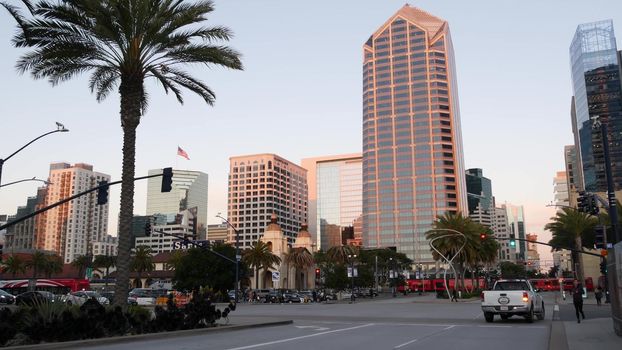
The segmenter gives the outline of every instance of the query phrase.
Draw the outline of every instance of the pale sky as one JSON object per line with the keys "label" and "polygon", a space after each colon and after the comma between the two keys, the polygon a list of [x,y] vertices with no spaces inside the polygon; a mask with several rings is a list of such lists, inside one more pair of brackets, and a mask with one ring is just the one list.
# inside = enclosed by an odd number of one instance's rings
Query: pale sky
{"label": "pale sky", "polygon": [[[369,36],[406,2],[395,0],[318,0],[314,1],[270,0],[215,0],[216,10],[211,14],[209,24],[227,25],[236,34],[229,44],[243,54],[244,72],[236,72],[215,68],[191,67],[194,76],[205,81],[217,94],[216,107],[208,107],[199,97],[186,93],[183,107],[152,82],[147,82],[151,102],[138,130],[136,176],[146,175],[149,169],[171,166],[209,173],[209,219],[213,224],[220,221],[213,216],[226,210],[228,160],[230,156],[267,152],[277,154],[298,164],[302,158],[336,154],[361,152],[362,96],[362,46]],[[505,202],[524,206],[528,232],[539,234],[539,240],[548,241],[550,235],[542,230],[555,210],[545,207],[553,198],[553,179],[555,172],[564,168],[563,146],[572,143],[570,116],[571,87],[568,48],[578,24],[611,18],[622,37],[622,0],[566,0],[478,1],[422,0],[409,3],[449,21],[455,51],[466,168],[479,167],[492,180],[493,192],[499,205]],[[122,134],[120,126],[118,96],[113,96],[99,104],[89,91],[87,75],[54,87],[45,81],[35,81],[28,75],[18,75],[13,65],[21,51],[10,46],[15,24],[4,11],[0,11],[0,74],[2,78],[0,157],[5,157],[39,134],[55,128],[55,120],[64,123],[71,132],[51,135],[32,145],[5,163],[1,183],[34,177],[47,179],[50,162],[90,163],[96,171],[110,174],[113,181],[120,179]],[[31,196],[36,194],[37,183],[27,182],[0,189],[0,214],[11,214]],[[110,234],[116,234],[120,187],[113,187],[110,196]],[[136,183],[135,214],[144,214],[146,205],[146,181]],[[178,145],[189,153],[190,162],[175,155]]]}

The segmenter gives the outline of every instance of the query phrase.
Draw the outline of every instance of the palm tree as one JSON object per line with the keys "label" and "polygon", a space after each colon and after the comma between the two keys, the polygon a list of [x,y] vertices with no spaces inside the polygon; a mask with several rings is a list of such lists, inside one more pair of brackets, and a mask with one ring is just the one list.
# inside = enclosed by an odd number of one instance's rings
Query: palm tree
{"label": "palm tree", "polygon": [[279,265],[281,262],[281,258],[272,253],[270,246],[262,241],[257,241],[252,245],[250,249],[244,251],[243,256],[244,261],[249,265],[247,266],[254,268],[255,272],[255,285],[258,289],[259,271],[261,269],[267,269],[271,268],[275,265]]}
{"label": "palm tree", "polygon": [[51,278],[53,274],[56,274],[62,272],[64,264],[63,263],[62,257],[61,257],[57,255],[50,255],[52,256],[47,256],[46,263],[43,269],[44,273],[47,278]]}
{"label": "palm tree", "polygon": [[[310,267],[314,266],[315,262],[313,256],[306,248],[302,247],[292,248],[289,253],[287,253],[285,257],[285,261],[290,265],[291,264],[295,269],[295,289],[306,289],[306,284],[304,280],[299,281],[298,270],[307,271]],[[302,282],[300,284],[297,282]],[[306,278],[306,272],[305,275]]]}
{"label": "palm tree", "polygon": [[31,257],[26,263],[26,267],[30,269],[32,269],[33,273],[32,278],[37,278],[39,271],[44,270],[47,263],[47,259],[45,254],[43,252],[39,251],[35,251]]}
{"label": "palm tree", "polygon": [[107,288],[108,284],[108,280],[109,272],[110,268],[115,266],[116,264],[116,258],[115,256],[103,255],[97,255],[94,259],[93,266],[99,268],[104,268],[105,270],[105,285]]}
{"label": "palm tree", "polygon": [[78,278],[84,278],[86,269],[90,266],[92,261],[92,257],[87,255],[79,255],[81,256],[76,256],[72,262],[71,261],[71,265],[78,269],[77,279]]}
{"label": "palm tree", "polygon": [[153,78],[161,84],[166,93],[172,92],[179,102],[183,104],[182,88],[187,89],[203,98],[208,105],[215,103],[215,94],[206,84],[182,70],[180,66],[198,64],[206,67],[219,66],[238,70],[242,69],[239,53],[227,46],[219,45],[219,41],[228,41],[233,35],[227,27],[202,27],[208,14],[213,11],[212,1],[206,0],[192,2],[169,0],[108,0],[104,1],[76,0],[52,0],[33,3],[29,0],[22,0],[28,10],[26,15],[19,7],[5,2],[1,3],[17,22],[17,32],[12,40],[15,47],[32,49],[23,54],[16,64],[20,73],[29,71],[35,79],[46,78],[54,85],[73,78],[82,73],[91,72],[89,87],[96,95],[97,102],[101,102],[117,88],[120,96],[120,116],[123,133],[123,160],[119,226],[118,269],[115,304],[123,307],[128,293],[134,188],[136,130],[147,105],[146,78]]}
{"label": "palm tree", "polygon": [[154,264],[152,258],[152,251],[150,247],[142,246],[138,246],[135,251],[135,254],[132,260],[131,267],[133,271],[137,272],[137,277],[141,288],[142,284],[142,272],[151,272],[154,268]]}
{"label": "palm tree", "polygon": [[348,262],[348,255],[355,255],[358,251],[357,247],[349,245],[342,245],[340,246],[334,246],[329,248],[326,254],[327,258],[332,261],[336,263],[340,263],[342,264]]}
{"label": "palm tree", "polygon": [[583,247],[582,236],[593,234],[595,226],[598,224],[598,220],[594,217],[588,214],[580,212],[573,208],[568,208],[564,207],[555,214],[557,215],[549,219],[552,221],[545,225],[545,229],[551,231],[553,237],[548,243],[554,246],[553,250],[560,250],[566,248],[571,248],[575,250],[572,253],[573,260],[577,269],[577,279],[584,282],[583,259],[581,252]]}
{"label": "palm tree", "polygon": [[6,260],[2,262],[2,269],[3,273],[10,273],[15,280],[16,275],[25,273],[27,267],[27,263],[23,261],[20,257],[15,255],[10,255]]}

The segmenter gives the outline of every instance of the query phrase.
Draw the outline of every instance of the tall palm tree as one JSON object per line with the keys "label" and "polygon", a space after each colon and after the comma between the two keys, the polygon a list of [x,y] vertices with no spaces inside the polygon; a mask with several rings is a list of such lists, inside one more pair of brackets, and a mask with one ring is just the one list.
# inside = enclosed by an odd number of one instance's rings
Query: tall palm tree
{"label": "tall palm tree", "polygon": [[43,252],[39,251],[35,251],[31,257],[26,263],[27,268],[32,270],[33,274],[32,273],[32,278],[37,278],[39,272],[45,269],[47,263],[47,259],[45,254]]}
{"label": "tall palm tree", "polygon": [[108,284],[108,280],[109,272],[110,268],[115,266],[116,264],[116,256],[102,255],[97,255],[94,259],[93,266],[99,268],[104,268],[105,270],[105,285],[107,288]]}
{"label": "tall palm tree", "polygon": [[91,72],[89,89],[96,94],[97,102],[102,101],[117,88],[120,96],[120,116],[123,133],[123,159],[119,227],[118,270],[115,304],[123,307],[128,293],[134,188],[136,130],[147,105],[146,78],[153,78],[161,85],[166,93],[172,92],[179,102],[183,103],[182,92],[183,88],[199,95],[209,106],[215,102],[215,94],[205,83],[180,68],[186,65],[198,64],[206,67],[219,66],[238,70],[242,69],[239,52],[218,43],[232,38],[232,32],[223,26],[207,27],[203,25],[213,8],[212,2],[208,0],[189,1],[177,0],[52,0],[33,3],[29,0],[22,0],[27,11],[6,2],[1,3],[17,22],[17,32],[13,39],[14,46],[28,49],[17,62],[18,72],[29,71],[34,78],[47,78],[52,85],[71,79],[82,73]]}
{"label": "tall palm tree", "polygon": [[27,263],[20,258],[21,257],[14,255],[10,255],[6,260],[2,262],[2,269],[3,273],[10,273],[15,280],[16,275],[25,273],[27,267]]}
{"label": "tall palm tree", "polygon": [[566,248],[571,248],[576,250],[571,255],[575,264],[576,268],[577,277],[580,281],[584,281],[583,260],[582,254],[577,252],[582,251],[583,245],[582,237],[586,235],[593,235],[595,226],[599,223],[596,218],[588,214],[580,212],[573,208],[564,208],[556,213],[556,216],[549,219],[552,221],[545,225],[545,229],[551,231],[552,235],[552,240],[548,243],[554,246],[553,250],[560,250]]}
{"label": "tall palm tree", "polygon": [[76,256],[72,262],[71,261],[71,265],[78,269],[77,279],[78,278],[84,278],[85,276],[86,269],[91,265],[92,261],[92,257],[87,255],[79,255],[81,256]]}
{"label": "tall palm tree", "polygon": [[301,270],[306,272],[308,269],[314,266],[315,262],[313,256],[306,248],[303,247],[293,248],[285,256],[285,260],[287,263],[295,268],[295,289],[305,289],[306,285],[305,281],[299,279],[298,273],[300,269]]}
{"label": "tall palm tree", "polygon": [[358,248],[354,246],[348,245],[343,245],[339,246],[334,246],[329,248],[326,254],[327,258],[333,262],[342,264],[348,262],[348,255],[354,255],[358,253]]}
{"label": "tall palm tree", "polygon": [[150,272],[154,270],[154,265],[152,257],[152,251],[150,247],[142,246],[138,246],[135,251],[134,256],[132,260],[131,269],[137,273],[138,280],[142,288],[142,272]]}
{"label": "tall palm tree", "polygon": [[55,274],[59,273],[63,271],[63,266],[64,266],[62,258],[58,255],[49,255],[51,256],[47,256],[46,263],[43,269],[44,273],[47,278],[51,278],[53,274]]}
{"label": "tall palm tree", "polygon": [[272,267],[281,263],[281,258],[272,253],[270,246],[262,241],[257,241],[248,249],[243,253],[243,258],[247,265],[255,270],[255,284],[256,288],[258,287],[259,273],[259,269],[268,269]]}

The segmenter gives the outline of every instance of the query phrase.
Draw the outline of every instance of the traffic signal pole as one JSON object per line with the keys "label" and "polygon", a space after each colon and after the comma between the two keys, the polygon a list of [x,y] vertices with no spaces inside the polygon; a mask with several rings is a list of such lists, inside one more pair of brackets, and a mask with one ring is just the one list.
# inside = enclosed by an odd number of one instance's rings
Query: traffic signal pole
{"label": "traffic signal pole", "polygon": [[[0,226],[0,231],[24,221],[37,215],[61,205],[92,192],[97,191],[101,189],[105,189],[111,185],[121,184],[122,180],[103,184],[101,184],[98,186],[64,199],[49,206],[40,209],[33,212],[34,213],[29,214]],[[156,177],[161,177],[163,174],[156,174],[140,177],[134,178],[133,181]]]}

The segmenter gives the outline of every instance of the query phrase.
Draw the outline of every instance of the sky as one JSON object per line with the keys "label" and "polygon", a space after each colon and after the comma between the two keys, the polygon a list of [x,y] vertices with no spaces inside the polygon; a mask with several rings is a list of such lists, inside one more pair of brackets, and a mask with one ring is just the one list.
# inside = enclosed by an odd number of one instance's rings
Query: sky
{"label": "sky", "polygon": [[[210,223],[220,223],[215,214],[226,211],[228,157],[246,154],[274,153],[296,163],[307,157],[362,152],[362,46],[369,36],[406,2],[395,0],[320,0],[312,1],[272,0],[215,0],[215,11],[209,15],[208,25],[226,25],[236,34],[228,45],[241,52],[245,71],[232,71],[220,68],[188,67],[191,73],[208,84],[217,94],[215,107],[208,106],[197,96],[186,93],[184,106],[152,81],[146,83],[150,101],[137,132],[136,176],[146,175],[149,169],[169,167],[203,171],[209,174],[208,216]],[[553,200],[553,176],[564,168],[563,147],[573,142],[570,119],[571,86],[568,48],[578,24],[611,18],[616,29],[622,30],[622,0],[524,0],[520,1],[478,0],[469,1],[423,0],[409,3],[448,21],[455,50],[465,163],[467,168],[482,168],[486,177],[490,178],[497,204],[509,203],[524,206],[527,232],[538,234],[541,241],[548,241],[551,235],[542,229],[555,210],[545,206]],[[2,183],[33,177],[46,180],[51,162],[88,163],[97,171],[110,174],[113,181],[121,179],[122,137],[118,98],[115,94],[100,104],[88,90],[88,75],[55,86],[16,71],[15,62],[24,51],[12,47],[11,38],[16,29],[7,12],[0,11],[0,116],[1,120],[0,157],[6,157],[31,139],[55,128],[55,121],[62,122],[71,132],[53,134],[34,143],[4,164]],[[14,214],[27,198],[36,194],[37,183],[27,182],[0,189],[0,214]],[[112,187],[110,194],[110,234],[116,234],[121,187]],[[146,181],[136,183],[134,214],[144,214],[146,205]],[[188,153],[190,161],[175,155],[179,145]],[[550,259],[549,249],[542,246],[541,254]]]}

